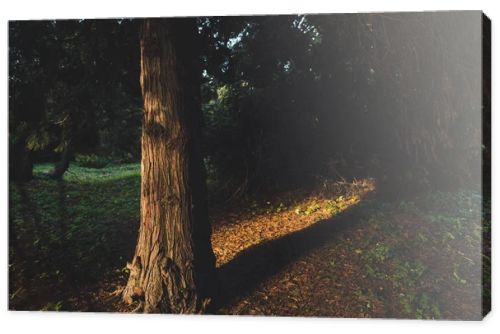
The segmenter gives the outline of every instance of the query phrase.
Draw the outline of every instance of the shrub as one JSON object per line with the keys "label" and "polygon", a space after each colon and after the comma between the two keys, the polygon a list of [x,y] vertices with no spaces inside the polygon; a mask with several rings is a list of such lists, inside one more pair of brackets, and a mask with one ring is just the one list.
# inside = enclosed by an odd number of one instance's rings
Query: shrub
{"label": "shrub", "polygon": [[75,157],[75,163],[82,167],[93,168],[103,168],[109,165],[110,161],[106,158],[95,154],[77,154]]}

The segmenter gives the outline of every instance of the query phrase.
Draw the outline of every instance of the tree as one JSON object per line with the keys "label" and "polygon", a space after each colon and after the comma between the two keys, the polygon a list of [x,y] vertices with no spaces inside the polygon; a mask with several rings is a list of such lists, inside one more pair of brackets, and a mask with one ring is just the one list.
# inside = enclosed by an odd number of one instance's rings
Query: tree
{"label": "tree", "polygon": [[316,74],[311,71],[311,50],[316,42],[317,33],[302,15],[284,15],[275,17],[214,17],[202,19],[200,26],[201,33],[206,42],[203,85],[202,92],[204,100],[203,109],[206,123],[204,143],[210,178],[222,199],[236,199],[252,193],[288,188],[310,179],[313,174],[312,168],[321,157],[313,154],[323,143],[313,144],[317,137],[317,116],[310,104],[317,105],[312,98],[317,86]]}
{"label": "tree", "polygon": [[140,80],[144,104],[142,137],[141,188],[141,218],[138,241],[132,263],[127,264],[131,274],[122,298],[129,303],[139,299],[144,312],[167,313],[197,313],[204,312],[209,302],[215,266],[215,259],[210,240],[211,231],[207,211],[205,173],[203,168],[199,142],[201,122],[201,108],[200,95],[201,69],[198,51],[196,20],[189,18],[177,19],[148,19],[143,22],[140,33],[141,71]]}
{"label": "tree", "polygon": [[49,176],[58,179],[62,178],[73,157],[82,154],[98,153],[110,160],[133,159],[139,156],[140,116],[142,110],[139,83],[139,49],[137,39],[129,36],[137,36],[137,21],[128,19],[109,20],[15,21],[9,22],[9,171],[12,180],[22,181],[31,179],[33,163],[57,160]]}
{"label": "tree", "polygon": [[47,136],[42,135],[38,125],[43,122],[45,111],[45,99],[48,68],[52,65],[50,54],[50,48],[51,42],[50,37],[53,26],[48,22],[13,21],[9,23],[9,153],[9,174],[11,180],[24,181],[31,179],[32,175],[33,162],[32,151],[42,146]]}

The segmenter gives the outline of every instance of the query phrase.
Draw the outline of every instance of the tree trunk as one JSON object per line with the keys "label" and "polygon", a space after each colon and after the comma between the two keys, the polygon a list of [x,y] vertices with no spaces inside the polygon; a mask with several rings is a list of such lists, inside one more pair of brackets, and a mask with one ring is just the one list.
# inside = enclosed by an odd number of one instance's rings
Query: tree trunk
{"label": "tree trunk", "polygon": [[25,137],[23,137],[15,143],[9,142],[9,179],[13,181],[17,181],[22,182],[31,180],[33,176],[33,163],[31,158],[31,154],[26,148]]}
{"label": "tree trunk", "polygon": [[64,174],[67,170],[69,167],[71,156],[71,144],[72,143],[68,142],[63,150],[59,161],[55,163],[54,168],[49,174],[50,177],[54,179],[61,180]]}
{"label": "tree trunk", "polygon": [[127,302],[141,301],[144,312],[167,313],[199,313],[204,312],[210,300],[215,266],[215,259],[210,240],[211,231],[207,211],[205,173],[202,162],[199,141],[201,122],[201,108],[200,93],[201,71],[196,40],[197,34],[195,19],[148,19],[143,22],[140,35],[141,59],[141,75],[140,80],[144,103],[142,139],[141,186],[141,218],[138,241],[132,263],[127,264],[131,274],[122,298]]}

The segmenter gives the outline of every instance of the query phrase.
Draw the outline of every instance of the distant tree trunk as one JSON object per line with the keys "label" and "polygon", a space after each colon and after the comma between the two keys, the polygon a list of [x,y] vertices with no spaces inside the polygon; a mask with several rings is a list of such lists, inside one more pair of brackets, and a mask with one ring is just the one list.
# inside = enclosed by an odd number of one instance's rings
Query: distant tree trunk
{"label": "distant tree trunk", "polygon": [[142,139],[141,188],[141,220],[138,241],[132,263],[127,264],[131,274],[122,298],[127,302],[140,301],[144,312],[167,313],[200,313],[205,311],[210,299],[215,268],[215,259],[210,240],[211,231],[208,219],[206,197],[205,171],[203,167],[199,141],[201,121],[200,89],[201,73],[196,39],[197,33],[195,19],[148,19],[143,22],[140,36],[141,58],[141,74],[140,79],[144,103]]}
{"label": "distant tree trunk", "polygon": [[64,148],[61,154],[60,160],[59,161],[55,163],[54,168],[49,174],[50,177],[56,179],[62,179],[63,176],[69,167],[71,156],[71,142],[68,142]]}
{"label": "distant tree trunk", "polygon": [[32,179],[33,175],[33,164],[30,152],[26,148],[25,138],[24,137],[15,143],[9,142],[9,179],[22,182]]}

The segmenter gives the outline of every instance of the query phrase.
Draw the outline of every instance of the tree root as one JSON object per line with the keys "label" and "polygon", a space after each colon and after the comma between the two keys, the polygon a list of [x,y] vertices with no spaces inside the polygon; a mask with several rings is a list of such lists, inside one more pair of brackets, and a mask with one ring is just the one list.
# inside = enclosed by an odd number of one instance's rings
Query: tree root
{"label": "tree root", "polygon": [[140,301],[138,306],[129,312],[132,313],[140,313],[142,311],[143,307],[143,303],[144,302]]}

